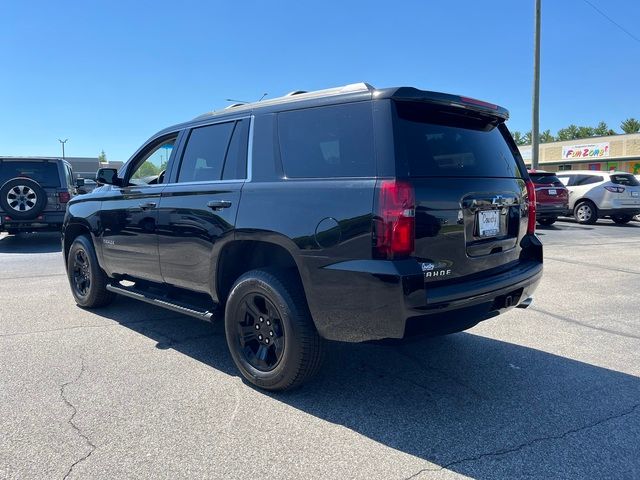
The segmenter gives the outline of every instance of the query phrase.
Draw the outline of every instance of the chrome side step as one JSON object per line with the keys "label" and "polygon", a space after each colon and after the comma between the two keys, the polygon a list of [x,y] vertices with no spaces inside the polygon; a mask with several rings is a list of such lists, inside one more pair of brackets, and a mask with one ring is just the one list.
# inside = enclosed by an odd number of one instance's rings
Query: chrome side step
{"label": "chrome side step", "polygon": [[206,321],[211,322],[215,320],[215,313],[208,310],[204,310],[184,305],[179,304],[164,297],[156,295],[129,287],[124,287],[110,284],[105,287],[109,291],[138,300],[163,308],[179,313],[191,316]]}

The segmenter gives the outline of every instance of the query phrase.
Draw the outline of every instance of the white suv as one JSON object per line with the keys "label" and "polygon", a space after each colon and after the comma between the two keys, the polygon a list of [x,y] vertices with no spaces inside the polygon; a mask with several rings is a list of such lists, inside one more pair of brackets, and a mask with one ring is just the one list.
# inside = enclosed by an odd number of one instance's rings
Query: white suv
{"label": "white suv", "polygon": [[627,223],[632,220],[634,216],[640,214],[640,183],[634,175],[623,172],[586,171],[566,171],[558,172],[557,176],[560,180],[569,190],[569,206],[577,222],[585,224],[595,224],[598,218],[609,217],[616,223],[621,224]]}

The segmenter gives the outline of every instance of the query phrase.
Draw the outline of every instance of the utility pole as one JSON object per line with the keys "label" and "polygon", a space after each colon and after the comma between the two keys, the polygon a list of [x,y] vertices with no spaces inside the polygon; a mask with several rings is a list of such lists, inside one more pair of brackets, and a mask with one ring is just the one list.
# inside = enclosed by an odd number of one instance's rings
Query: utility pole
{"label": "utility pole", "polygon": [[62,146],[62,158],[65,159],[65,144],[68,140],[68,138],[63,141],[64,140],[58,139]]}
{"label": "utility pole", "polygon": [[541,9],[541,0],[535,0],[534,42],[534,75],[533,88],[532,129],[531,133],[532,151],[532,168],[537,169],[539,165],[539,99],[540,77],[540,31]]}

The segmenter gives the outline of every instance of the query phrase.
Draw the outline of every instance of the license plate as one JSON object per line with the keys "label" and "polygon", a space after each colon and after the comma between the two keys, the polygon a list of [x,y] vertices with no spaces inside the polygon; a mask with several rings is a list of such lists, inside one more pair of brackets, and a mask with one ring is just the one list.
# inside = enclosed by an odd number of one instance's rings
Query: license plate
{"label": "license plate", "polygon": [[634,191],[631,192],[632,197],[638,197],[640,196],[640,192]]}
{"label": "license plate", "polygon": [[549,195],[557,195],[557,190],[555,189],[549,189],[548,192]]}
{"label": "license plate", "polygon": [[500,216],[500,212],[497,210],[490,210],[486,211],[482,211],[478,212],[479,237],[490,237],[498,235],[500,229],[499,225]]}

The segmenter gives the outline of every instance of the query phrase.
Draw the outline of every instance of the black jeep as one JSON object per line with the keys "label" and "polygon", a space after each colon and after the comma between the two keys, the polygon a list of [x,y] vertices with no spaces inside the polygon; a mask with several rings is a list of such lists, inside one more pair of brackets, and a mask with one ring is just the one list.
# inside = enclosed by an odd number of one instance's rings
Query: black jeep
{"label": "black jeep", "polygon": [[0,157],[0,231],[6,231],[10,234],[22,232],[49,231],[60,231],[62,225],[67,204],[75,192],[72,169],[69,163],[59,158],[34,158]]}
{"label": "black jeep", "polygon": [[501,107],[469,98],[406,88],[375,89],[363,83],[311,93],[299,92],[273,100],[234,106],[166,129],[151,137],[120,170],[99,169],[96,180],[108,186],[71,200],[64,223],[63,250],[72,292],[80,307],[103,307],[119,294],[206,320],[224,319],[227,341],[233,360],[244,377],[259,387],[278,391],[299,385],[319,369],[325,339],[352,342],[404,337],[418,333],[443,334],[463,330],[516,306],[527,307],[542,274],[542,246],[535,234],[535,189],[505,124],[509,113]]}

